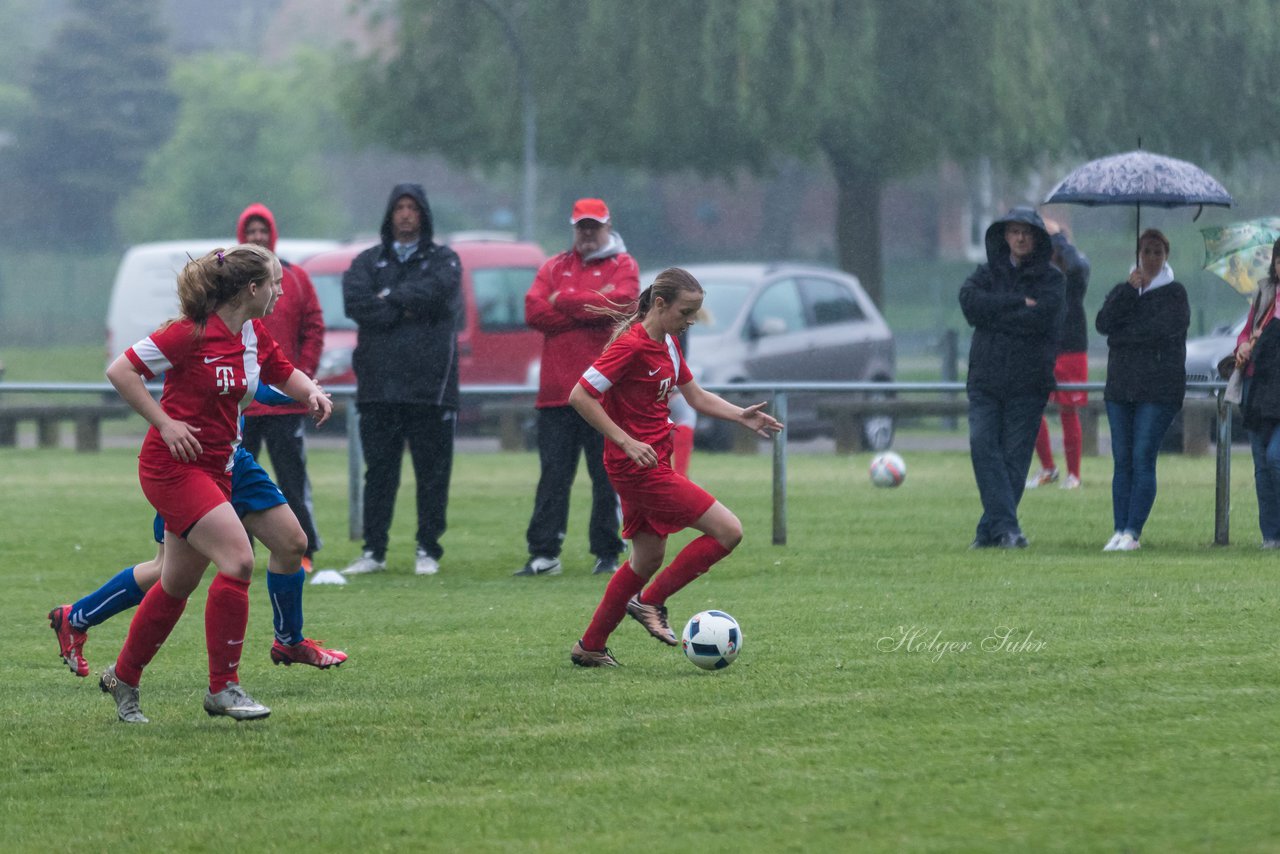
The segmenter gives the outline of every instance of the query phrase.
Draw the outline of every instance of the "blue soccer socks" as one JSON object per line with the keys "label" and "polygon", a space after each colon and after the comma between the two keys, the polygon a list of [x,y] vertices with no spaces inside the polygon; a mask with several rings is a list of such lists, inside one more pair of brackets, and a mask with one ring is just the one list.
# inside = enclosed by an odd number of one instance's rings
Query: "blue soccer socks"
{"label": "blue soccer socks", "polygon": [[76,631],[84,632],[90,627],[100,624],[116,614],[135,607],[142,601],[144,594],[134,579],[134,567],[130,566],[119,572],[98,589],[75,602],[71,609],[68,622]]}
{"label": "blue soccer socks", "polygon": [[291,574],[267,573],[267,587],[273,611],[273,625],[275,638],[283,644],[292,645],[303,641],[303,620],[302,601],[303,586],[305,582],[305,571],[301,569]]}

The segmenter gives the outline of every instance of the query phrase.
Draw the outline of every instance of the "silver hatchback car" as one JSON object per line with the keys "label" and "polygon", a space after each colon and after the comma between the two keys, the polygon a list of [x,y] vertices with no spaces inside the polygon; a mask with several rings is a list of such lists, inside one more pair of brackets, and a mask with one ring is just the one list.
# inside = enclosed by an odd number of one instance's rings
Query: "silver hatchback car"
{"label": "silver hatchback car", "polygon": [[[753,264],[698,264],[685,267],[705,287],[704,318],[690,329],[687,360],[698,383],[709,386],[749,382],[794,381],[850,382],[892,382],[895,372],[894,334],[855,277],[831,268],[790,263],[757,263]],[[830,420],[822,417],[819,404],[836,402],[830,395],[789,394],[788,434],[799,439],[831,432]],[[700,448],[723,449],[731,443],[734,426],[717,419],[701,418],[697,430]],[[892,444],[894,425],[891,415],[864,419],[864,442],[869,449],[884,450]],[[642,278],[642,284],[654,280],[651,273]]]}
{"label": "silver hatchback car", "polygon": [[[1247,311],[1231,323],[1220,325],[1205,335],[1187,339],[1185,368],[1188,381],[1206,382],[1219,380],[1217,366],[1220,360],[1234,352],[1237,339],[1247,320]],[[1182,416],[1180,412],[1171,425],[1161,449],[1165,450],[1180,450],[1183,446]],[[1241,441],[1245,436],[1242,415],[1238,406],[1232,406],[1232,441]],[[1212,397],[1212,393],[1200,391],[1189,391],[1188,396]],[[1216,440],[1216,423],[1211,430],[1211,440]]]}

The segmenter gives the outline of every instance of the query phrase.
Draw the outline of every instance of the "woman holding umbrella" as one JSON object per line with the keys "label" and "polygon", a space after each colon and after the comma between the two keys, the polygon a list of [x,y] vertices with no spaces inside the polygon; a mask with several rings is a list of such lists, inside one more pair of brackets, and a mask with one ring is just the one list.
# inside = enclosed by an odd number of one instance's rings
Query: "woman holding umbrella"
{"label": "woman holding umbrella", "polygon": [[1185,341],[1191,317],[1186,289],[1176,281],[1167,261],[1170,244],[1159,230],[1147,229],[1138,239],[1138,261],[1126,281],[1112,288],[1096,318],[1096,330],[1107,337],[1109,352],[1104,396],[1110,428],[1114,467],[1112,487],[1114,532],[1103,551],[1137,551],[1142,531],[1156,497],[1156,456],[1171,422],[1181,408],[1185,394]]}
{"label": "woman holding umbrella", "polygon": [[1277,284],[1280,280],[1280,239],[1273,244],[1269,274],[1258,284],[1246,323],[1238,338],[1235,352],[1237,369],[1245,371],[1245,387],[1242,407],[1245,425],[1249,432],[1255,469],[1255,482],[1263,549],[1280,549],[1280,428],[1280,370],[1280,324],[1275,324]]}

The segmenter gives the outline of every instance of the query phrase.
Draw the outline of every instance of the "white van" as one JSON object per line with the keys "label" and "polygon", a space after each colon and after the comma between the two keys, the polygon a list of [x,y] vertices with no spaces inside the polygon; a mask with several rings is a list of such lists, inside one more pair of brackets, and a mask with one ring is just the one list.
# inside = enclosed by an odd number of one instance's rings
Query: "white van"
{"label": "white van", "polygon": [[[120,353],[154,331],[163,322],[177,316],[179,310],[176,287],[177,274],[190,258],[197,258],[219,247],[234,245],[234,239],[194,239],[138,244],[127,250],[117,270],[108,307],[106,349],[108,364]],[[276,251],[282,259],[295,264],[313,255],[342,245],[337,240],[282,239],[277,242]]]}

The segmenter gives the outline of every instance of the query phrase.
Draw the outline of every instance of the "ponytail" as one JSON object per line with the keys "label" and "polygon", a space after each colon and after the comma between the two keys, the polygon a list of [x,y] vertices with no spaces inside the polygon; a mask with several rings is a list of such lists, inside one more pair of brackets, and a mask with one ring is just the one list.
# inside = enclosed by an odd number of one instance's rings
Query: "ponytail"
{"label": "ponytail", "polygon": [[190,259],[176,278],[181,316],[191,320],[201,327],[207,322],[209,315],[225,304],[234,302],[251,283],[271,280],[277,260],[269,250],[253,244],[239,244],[228,249],[218,248],[197,259]]}
{"label": "ponytail", "polygon": [[653,283],[641,292],[633,310],[628,313],[606,309],[596,309],[612,317],[616,320],[613,332],[606,347],[614,342],[636,323],[644,320],[652,306],[656,298],[662,298],[667,305],[673,303],[681,292],[703,293],[704,289],[694,276],[682,268],[670,267],[658,274]]}

